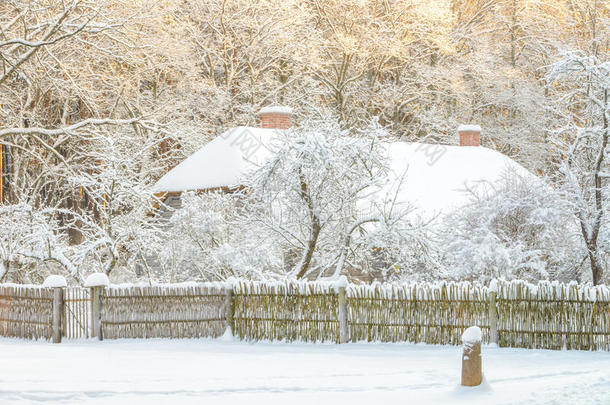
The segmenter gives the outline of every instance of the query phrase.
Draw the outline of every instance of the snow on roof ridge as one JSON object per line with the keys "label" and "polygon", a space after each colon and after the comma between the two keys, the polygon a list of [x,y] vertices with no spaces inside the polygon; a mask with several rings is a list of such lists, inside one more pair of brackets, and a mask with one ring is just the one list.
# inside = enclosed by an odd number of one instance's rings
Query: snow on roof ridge
{"label": "snow on roof ridge", "polygon": [[481,131],[481,127],[479,125],[473,124],[463,124],[458,126],[458,132],[467,131],[476,131],[480,132]]}
{"label": "snow on roof ridge", "polygon": [[277,106],[268,106],[261,108],[259,114],[267,114],[271,113],[286,114],[292,114],[292,108],[285,106],[275,105]]}

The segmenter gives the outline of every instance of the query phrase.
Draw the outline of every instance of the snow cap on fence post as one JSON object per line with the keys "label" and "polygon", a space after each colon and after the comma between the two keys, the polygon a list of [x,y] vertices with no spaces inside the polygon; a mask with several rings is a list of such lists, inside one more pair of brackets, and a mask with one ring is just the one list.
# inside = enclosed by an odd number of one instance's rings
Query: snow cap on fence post
{"label": "snow cap on fence post", "polygon": [[98,287],[106,287],[110,284],[108,276],[104,273],[95,273],[91,274],[86,278],[84,286],[89,288]]}
{"label": "snow cap on fence post", "polygon": [[66,278],[60,275],[51,275],[47,277],[46,278],[43,283],[43,287],[52,288],[62,288],[67,286]]}
{"label": "snow cap on fence post", "polygon": [[461,385],[464,386],[477,386],[481,384],[482,380],[481,342],[481,332],[480,328],[476,326],[472,326],[465,330],[462,336],[463,347]]}

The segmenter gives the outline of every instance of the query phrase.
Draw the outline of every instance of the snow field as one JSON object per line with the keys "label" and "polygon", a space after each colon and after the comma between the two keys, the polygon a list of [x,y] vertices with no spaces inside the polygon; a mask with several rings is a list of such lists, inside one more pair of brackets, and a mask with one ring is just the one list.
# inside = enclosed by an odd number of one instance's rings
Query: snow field
{"label": "snow field", "polygon": [[489,387],[459,388],[462,347],[403,344],[317,344],[250,343],[227,340],[173,340],[65,341],[61,344],[0,339],[3,366],[0,374],[0,404],[175,404],[367,404],[440,404],[453,403],[484,404],[610,404],[610,352],[552,351],[483,347],[483,370]]}

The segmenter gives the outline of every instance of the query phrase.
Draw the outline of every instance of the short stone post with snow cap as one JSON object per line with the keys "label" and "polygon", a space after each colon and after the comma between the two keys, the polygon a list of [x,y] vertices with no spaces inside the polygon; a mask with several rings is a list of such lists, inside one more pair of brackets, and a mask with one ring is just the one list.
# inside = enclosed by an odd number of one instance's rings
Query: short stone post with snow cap
{"label": "short stone post with snow cap", "polygon": [[103,291],[109,284],[109,280],[106,274],[102,273],[93,273],[86,278],[84,286],[90,288],[91,310],[91,319],[90,323],[91,333],[91,337],[98,337],[99,340],[103,340],[103,337],[101,327],[101,313],[102,305],[101,300]]}
{"label": "short stone post with snow cap", "polygon": [[66,279],[60,275],[51,275],[44,280],[43,287],[49,288],[53,288],[53,302],[52,325],[52,343],[61,343],[63,332],[63,322],[62,322],[64,311],[64,297],[63,290],[67,285]]}
{"label": "short stone post with snow cap", "polygon": [[462,335],[463,351],[462,362],[461,386],[477,386],[481,384],[482,380],[481,338],[481,331],[479,327],[473,326],[466,329]]}

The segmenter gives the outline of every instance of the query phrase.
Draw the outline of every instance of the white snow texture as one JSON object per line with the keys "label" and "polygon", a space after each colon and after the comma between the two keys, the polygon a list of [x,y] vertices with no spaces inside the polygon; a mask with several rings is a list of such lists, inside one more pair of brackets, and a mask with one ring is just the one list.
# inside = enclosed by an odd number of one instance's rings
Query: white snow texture
{"label": "white snow texture", "polygon": [[59,275],[50,275],[45,279],[43,283],[43,287],[53,288],[60,287],[66,287],[67,285],[66,279],[63,276]]}
{"label": "white snow texture", "polygon": [[107,275],[103,273],[94,273],[92,274],[91,274],[86,278],[84,286],[87,287],[95,287],[108,286],[109,284],[109,279]]}

